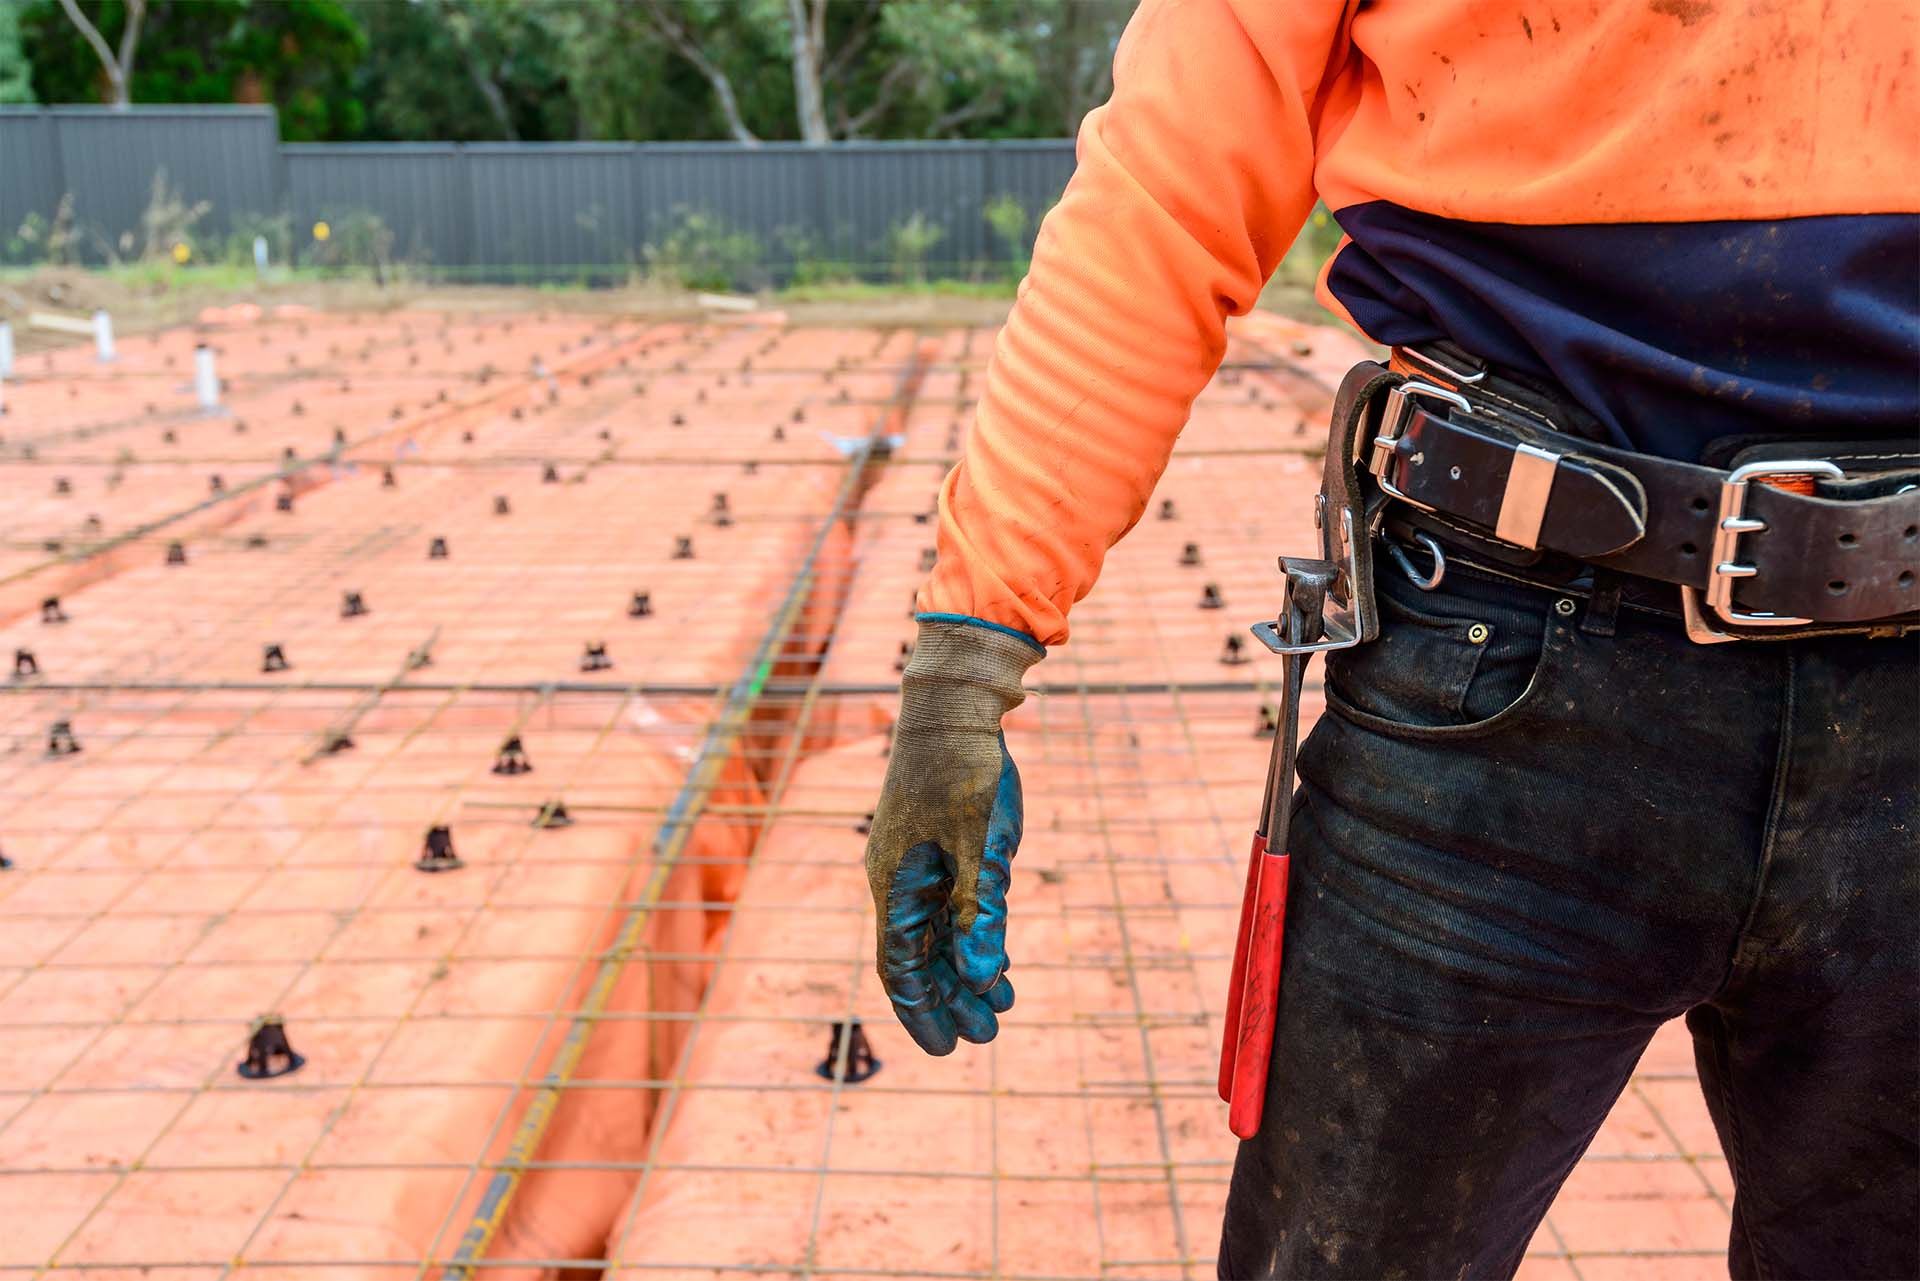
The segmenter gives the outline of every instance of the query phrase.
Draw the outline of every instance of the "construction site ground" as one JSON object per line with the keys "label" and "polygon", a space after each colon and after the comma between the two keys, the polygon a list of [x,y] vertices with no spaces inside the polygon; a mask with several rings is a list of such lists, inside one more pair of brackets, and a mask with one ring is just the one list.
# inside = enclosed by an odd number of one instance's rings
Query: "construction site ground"
{"label": "construction site ground", "polygon": [[[1165,480],[1008,727],[1028,797],[1009,941],[1020,995],[996,1042],[935,1061],[911,1047],[871,973],[873,916],[860,863],[941,479],[962,444],[995,335],[990,325],[821,326],[769,311],[705,316],[430,292],[407,298],[269,298],[126,326],[111,364],[80,343],[21,350],[0,419],[0,682],[0,1275],[107,1278],[676,1277],[1209,1278],[1234,1146],[1214,1086],[1226,977],[1278,666],[1230,643],[1275,606],[1275,554],[1306,551],[1330,389],[1363,348],[1345,332],[1262,313],[1235,324],[1227,364],[1199,400]],[[1679,1027],[1663,1028],[1532,1243],[1523,1278],[1722,1277],[1732,1191]],[[213,349],[224,387],[212,411],[193,392],[196,344]],[[856,1021],[880,1066],[860,1077]]]}

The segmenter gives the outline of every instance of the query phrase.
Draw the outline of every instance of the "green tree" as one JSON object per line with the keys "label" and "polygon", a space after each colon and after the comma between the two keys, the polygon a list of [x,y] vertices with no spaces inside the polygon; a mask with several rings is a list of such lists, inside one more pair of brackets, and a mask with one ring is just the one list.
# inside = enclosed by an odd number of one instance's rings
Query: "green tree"
{"label": "green tree", "polygon": [[368,54],[353,73],[353,92],[369,109],[364,136],[378,140],[525,141],[564,140],[580,136],[579,109],[568,80],[569,61],[559,31],[564,13],[560,6],[507,0],[348,0],[348,9],[368,32]]}
{"label": "green tree", "polygon": [[703,139],[731,136],[708,82],[698,70],[660,39],[638,4],[627,0],[578,0],[552,6],[551,23],[562,50],[568,79],[578,114],[578,131],[581,138],[611,140]]}
{"label": "green tree", "polygon": [[[1133,5],[1129,0],[633,0],[0,0],[20,6],[35,95],[42,101],[101,101],[115,96],[109,66],[123,44],[129,56],[128,93],[138,102],[272,102],[288,139],[448,140],[681,139],[806,139],[1057,136],[1074,131],[1087,110],[1107,94],[1114,45]],[[68,5],[96,30],[97,44],[69,16]],[[142,14],[146,23],[127,46],[130,18]]]}
{"label": "green tree", "polygon": [[962,5],[940,0],[649,0],[622,6],[614,0],[595,0],[596,20],[577,23],[568,36],[577,64],[603,66],[628,61],[639,47],[657,64],[660,49],[692,73],[697,92],[710,103],[717,134],[738,140],[1058,135],[1076,129],[1082,116],[1107,93],[1114,44],[1132,8],[1131,0],[990,0]]}
{"label": "green tree", "polygon": [[85,7],[74,0],[39,0],[21,12],[22,35],[33,54],[35,93],[42,102],[75,102],[100,101],[124,106],[134,98],[131,76],[147,14],[146,0],[101,0]]}
{"label": "green tree", "polygon": [[0,0],[0,105],[30,104],[36,101],[33,91],[31,66],[27,59],[21,42],[19,5],[13,0]]}
{"label": "green tree", "polygon": [[[362,105],[347,91],[347,75],[366,53],[365,33],[339,0],[133,0],[36,0],[23,9],[23,30],[33,54],[34,82],[39,100],[56,102],[113,101],[120,88],[131,101],[149,103],[266,102],[279,107],[282,136],[294,141],[352,136],[361,131]],[[119,89],[101,46],[125,52]]]}

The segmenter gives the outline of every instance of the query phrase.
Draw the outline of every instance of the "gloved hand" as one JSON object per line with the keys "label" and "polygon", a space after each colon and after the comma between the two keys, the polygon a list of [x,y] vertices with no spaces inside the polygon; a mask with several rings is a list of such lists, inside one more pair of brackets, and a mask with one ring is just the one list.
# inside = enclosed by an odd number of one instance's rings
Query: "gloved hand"
{"label": "gloved hand", "polygon": [[949,615],[921,615],[916,646],[902,678],[902,701],[882,792],[872,822],[865,860],[876,909],[878,973],[900,1020],[917,1043],[931,1055],[949,1054],[959,1038],[984,1043],[997,1034],[997,1015],[1013,1005],[1005,943],[1010,865],[1022,833],[1021,782],[1001,734],[1001,717],[1022,702],[1021,676],[1045,651],[1039,643],[1017,631]]}

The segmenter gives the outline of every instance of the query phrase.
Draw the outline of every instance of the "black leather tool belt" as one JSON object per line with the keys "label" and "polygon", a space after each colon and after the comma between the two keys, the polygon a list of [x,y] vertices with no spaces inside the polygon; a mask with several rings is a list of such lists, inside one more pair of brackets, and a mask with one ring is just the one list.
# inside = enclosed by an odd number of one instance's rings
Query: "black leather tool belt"
{"label": "black leather tool belt", "polygon": [[1690,636],[1702,642],[1856,633],[1894,635],[1920,627],[1920,439],[1861,441],[1744,438],[1709,451],[1708,462],[1690,463],[1635,453],[1582,437],[1592,420],[1539,387],[1497,376],[1449,345],[1397,350],[1353,444],[1355,471],[1372,476],[1393,518],[1530,580],[1558,577],[1572,563],[1671,587]]}

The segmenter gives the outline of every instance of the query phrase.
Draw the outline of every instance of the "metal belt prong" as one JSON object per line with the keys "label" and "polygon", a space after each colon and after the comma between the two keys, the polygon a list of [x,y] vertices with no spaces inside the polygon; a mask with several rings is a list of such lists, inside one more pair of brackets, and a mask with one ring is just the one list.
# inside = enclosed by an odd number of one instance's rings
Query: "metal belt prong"
{"label": "metal belt prong", "polygon": [[[1838,480],[1846,477],[1842,468],[1827,460],[1815,459],[1754,462],[1734,469],[1721,486],[1711,559],[1710,577],[1705,596],[1706,607],[1724,623],[1748,627],[1798,627],[1813,623],[1808,618],[1740,610],[1732,600],[1736,580],[1757,576],[1757,566],[1734,560],[1741,535],[1765,531],[1767,522],[1744,515],[1749,486],[1756,478],[1806,475]],[[1699,643],[1719,643],[1742,639],[1738,634],[1721,631],[1707,622],[1696,587],[1680,586],[1683,616],[1688,637]]]}

